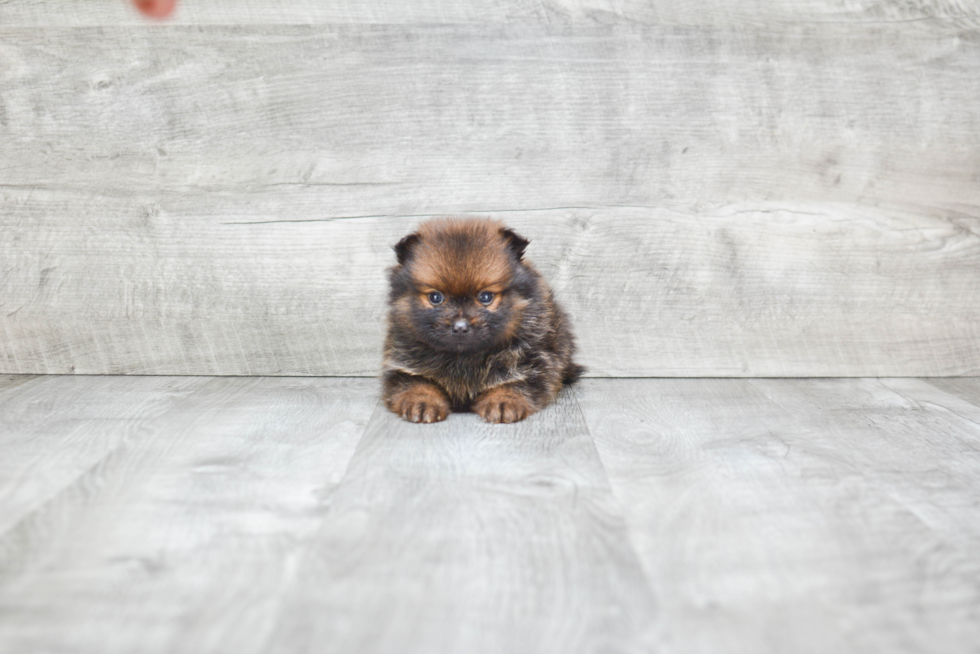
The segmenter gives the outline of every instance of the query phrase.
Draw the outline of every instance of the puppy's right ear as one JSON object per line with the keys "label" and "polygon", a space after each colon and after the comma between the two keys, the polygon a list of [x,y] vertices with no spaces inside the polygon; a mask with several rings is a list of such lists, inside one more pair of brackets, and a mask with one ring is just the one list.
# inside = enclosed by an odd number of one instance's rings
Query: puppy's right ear
{"label": "puppy's right ear", "polygon": [[522,260],[525,249],[529,245],[529,241],[525,239],[509,228],[501,229],[501,234],[516,257],[518,261]]}
{"label": "puppy's right ear", "polygon": [[398,265],[404,265],[409,258],[412,251],[420,239],[420,235],[417,233],[413,233],[401,239],[393,248],[396,254]]}

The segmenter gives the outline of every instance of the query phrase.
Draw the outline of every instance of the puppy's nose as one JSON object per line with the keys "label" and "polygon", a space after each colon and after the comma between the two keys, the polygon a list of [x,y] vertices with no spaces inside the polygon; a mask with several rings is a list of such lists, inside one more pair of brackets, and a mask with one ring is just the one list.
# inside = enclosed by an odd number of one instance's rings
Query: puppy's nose
{"label": "puppy's nose", "polygon": [[452,328],[452,332],[455,334],[467,334],[470,330],[470,325],[468,321],[462,318],[460,318],[453,323]]}

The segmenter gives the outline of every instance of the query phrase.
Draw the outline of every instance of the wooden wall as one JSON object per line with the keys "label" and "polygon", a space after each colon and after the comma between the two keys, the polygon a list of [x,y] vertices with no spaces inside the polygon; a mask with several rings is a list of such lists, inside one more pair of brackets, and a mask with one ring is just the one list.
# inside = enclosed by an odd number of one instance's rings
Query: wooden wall
{"label": "wooden wall", "polygon": [[532,240],[528,255],[549,278],[575,321],[583,363],[599,376],[719,376],[980,375],[980,5],[957,0],[772,0],[684,2],[521,1],[353,3],[183,0],[172,22],[148,23],[122,0],[0,2],[0,373],[52,373],[373,375],[378,370],[384,315],[384,268],[394,262],[389,246],[427,215],[499,215]]}

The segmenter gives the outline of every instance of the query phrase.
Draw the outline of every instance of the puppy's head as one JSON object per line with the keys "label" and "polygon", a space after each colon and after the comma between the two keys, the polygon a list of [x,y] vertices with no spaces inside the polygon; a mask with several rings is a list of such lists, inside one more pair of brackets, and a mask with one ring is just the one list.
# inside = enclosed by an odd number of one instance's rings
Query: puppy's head
{"label": "puppy's head", "polygon": [[498,221],[487,219],[450,219],[431,220],[421,224],[417,232],[405,237],[394,247],[399,264],[390,270],[392,328],[411,331],[423,342],[434,349],[451,352],[477,351],[506,343],[515,335],[526,308],[536,293],[535,279],[521,261],[528,242]]}

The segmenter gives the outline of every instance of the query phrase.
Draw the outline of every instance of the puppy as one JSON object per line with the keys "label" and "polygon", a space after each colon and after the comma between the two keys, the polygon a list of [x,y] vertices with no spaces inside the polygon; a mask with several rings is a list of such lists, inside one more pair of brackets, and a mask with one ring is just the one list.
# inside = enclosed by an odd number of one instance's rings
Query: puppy
{"label": "puppy", "polygon": [[388,409],[409,421],[429,423],[444,420],[450,412],[472,410],[491,423],[510,423],[522,420],[554,401],[563,383],[574,383],[585,370],[572,361],[576,346],[566,318],[542,276],[522,257],[528,242],[496,220],[447,218],[428,221],[394,246],[398,264],[388,270],[390,283],[388,329],[384,347],[383,399]]}

